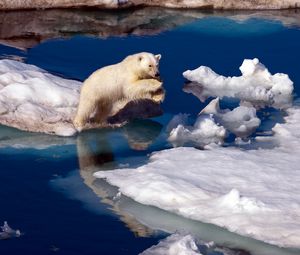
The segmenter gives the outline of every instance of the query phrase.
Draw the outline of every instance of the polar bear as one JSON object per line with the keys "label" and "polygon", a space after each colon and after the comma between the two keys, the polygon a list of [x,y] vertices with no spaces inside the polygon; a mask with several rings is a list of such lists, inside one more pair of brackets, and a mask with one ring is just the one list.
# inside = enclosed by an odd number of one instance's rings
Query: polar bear
{"label": "polar bear", "polygon": [[162,102],[164,99],[164,91],[162,87],[162,83],[159,79],[159,61],[161,58],[161,54],[155,55],[146,52],[142,52],[127,57],[119,63],[101,68],[93,73],[85,80],[81,89],[79,103],[76,115],[73,122],[75,127],[78,131],[81,131],[93,113],[97,123],[101,123],[106,122],[107,117],[115,114],[121,109],[130,101],[142,99],[150,99],[158,103]]}

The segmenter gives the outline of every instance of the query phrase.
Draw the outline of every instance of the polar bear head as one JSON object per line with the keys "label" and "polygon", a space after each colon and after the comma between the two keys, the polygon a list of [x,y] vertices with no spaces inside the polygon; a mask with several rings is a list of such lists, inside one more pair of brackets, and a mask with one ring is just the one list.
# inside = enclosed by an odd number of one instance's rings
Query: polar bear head
{"label": "polar bear head", "polygon": [[159,61],[161,58],[161,54],[155,55],[151,53],[143,52],[131,56],[135,63],[134,65],[136,74],[138,75],[140,79],[144,79],[153,78],[157,79],[160,75],[159,70]]}

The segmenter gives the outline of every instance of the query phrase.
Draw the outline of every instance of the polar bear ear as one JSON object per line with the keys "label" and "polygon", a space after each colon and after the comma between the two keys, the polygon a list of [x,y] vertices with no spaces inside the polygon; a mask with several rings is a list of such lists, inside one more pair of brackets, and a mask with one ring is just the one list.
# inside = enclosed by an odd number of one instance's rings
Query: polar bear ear
{"label": "polar bear ear", "polygon": [[157,54],[156,56],[155,54],[155,58],[158,62],[161,58],[161,54]]}

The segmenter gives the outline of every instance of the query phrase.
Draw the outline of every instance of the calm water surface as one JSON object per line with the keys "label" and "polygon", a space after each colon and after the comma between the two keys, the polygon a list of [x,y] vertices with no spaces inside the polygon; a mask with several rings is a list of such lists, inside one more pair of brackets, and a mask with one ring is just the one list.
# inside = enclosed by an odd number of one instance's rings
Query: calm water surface
{"label": "calm water surface", "polygon": [[[42,254],[138,254],[169,234],[178,230],[189,232],[204,240],[212,240],[221,245],[247,250],[254,254],[300,254],[299,250],[281,249],[230,233],[220,228],[184,219],[158,209],[141,205],[123,196],[119,198],[118,191],[104,181],[93,179],[93,172],[140,165],[147,160],[147,156],[152,152],[170,147],[166,140],[165,126],[173,115],[179,113],[190,113],[194,118],[204,105],[191,95],[182,92],[183,81],[182,72],[205,64],[222,75],[239,75],[239,67],[244,58],[258,57],[269,69],[272,73],[279,72],[287,73],[295,84],[295,99],[300,91],[299,51],[300,31],[298,27],[299,13],[272,12],[256,13],[203,13],[195,11],[186,11],[182,12],[157,9],[141,10],[130,12],[114,13],[94,11],[61,11],[10,13],[2,13],[0,16],[3,22],[0,26],[0,58],[20,59],[28,63],[36,65],[62,77],[79,80],[83,80],[93,71],[102,66],[118,62],[127,55],[142,51],[147,51],[162,54],[161,73],[167,93],[166,99],[163,105],[164,115],[150,120],[137,120],[120,129],[109,129],[84,132],[77,137],[67,138],[54,137],[40,134],[31,134],[0,126],[0,221],[8,221],[11,227],[19,229],[25,234],[19,238],[0,242],[0,254],[10,255],[25,254],[35,255]],[[270,128],[267,118],[262,125],[266,130]],[[223,106],[231,107],[231,102],[224,102]]]}

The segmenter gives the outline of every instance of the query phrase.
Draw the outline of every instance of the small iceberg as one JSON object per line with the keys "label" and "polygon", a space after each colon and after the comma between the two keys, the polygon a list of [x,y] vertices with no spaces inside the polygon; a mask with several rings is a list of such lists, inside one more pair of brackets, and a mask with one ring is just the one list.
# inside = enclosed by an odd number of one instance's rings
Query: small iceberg
{"label": "small iceberg", "polygon": [[266,67],[256,58],[252,59],[245,59],[240,67],[242,75],[238,77],[227,77],[217,74],[210,67],[202,66],[194,70],[188,70],[183,73],[183,75],[189,82],[184,87],[185,92],[194,94],[197,97],[203,102],[210,97],[218,97],[223,98],[225,97],[238,99],[242,101],[248,102],[257,107],[263,107],[268,106],[280,109],[286,108],[290,106],[292,101],[293,83],[287,74],[279,73],[272,75]]}
{"label": "small iceberg", "polygon": [[169,133],[168,141],[175,147],[182,146],[188,144],[201,147],[213,143],[221,145],[223,143],[227,133],[232,133],[241,138],[246,138],[252,134],[260,124],[261,122],[256,115],[256,110],[253,106],[244,104],[237,107],[232,110],[227,109],[221,110],[219,104],[219,98],[216,98],[209,103],[199,114],[198,118],[193,126],[188,125],[188,114],[179,114],[174,116],[166,128]]}
{"label": "small iceberg", "polygon": [[[184,125],[184,121],[177,126],[171,130],[168,140],[174,147],[178,147],[187,144],[191,144],[196,146],[203,147],[206,145],[213,143],[218,144],[222,144],[226,135],[226,131],[224,127],[217,124],[214,119],[212,115],[200,115],[193,126],[188,126]],[[178,119],[178,115],[173,118]],[[172,123],[175,120],[171,120]]]}
{"label": "small iceberg", "polygon": [[5,221],[3,226],[1,227],[2,231],[1,233],[0,231],[0,240],[10,239],[11,238],[20,237],[21,235],[21,234],[20,230],[15,230],[10,227],[6,221]]}

